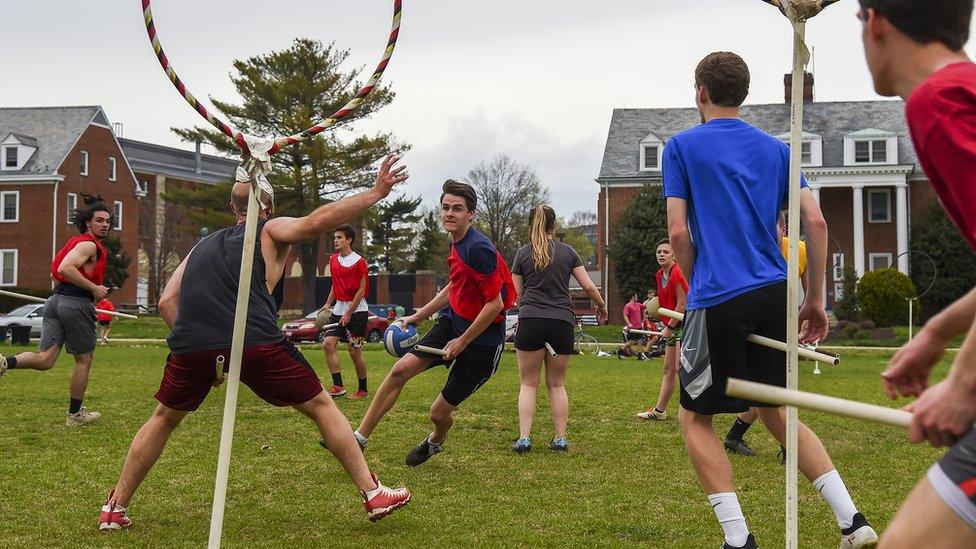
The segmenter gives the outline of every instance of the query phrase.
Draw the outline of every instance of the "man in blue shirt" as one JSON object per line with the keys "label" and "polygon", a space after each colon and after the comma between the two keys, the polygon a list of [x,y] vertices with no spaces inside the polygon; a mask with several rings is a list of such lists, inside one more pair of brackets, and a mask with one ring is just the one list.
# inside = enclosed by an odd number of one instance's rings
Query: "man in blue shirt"
{"label": "man in blue shirt", "polygon": [[[690,284],[680,362],[681,404],[679,419],[691,460],[725,535],[724,548],[757,547],[745,523],[737,497],[730,462],[712,425],[713,414],[745,412],[750,405],[758,407],[764,425],[781,444],[785,439],[785,409],[729,397],[724,392],[727,378],[734,377],[781,386],[786,386],[785,353],[745,342],[750,332],[785,341],[786,331],[786,267],[777,237],[777,216],[788,197],[789,149],[784,143],[739,119],[739,108],[749,92],[749,71],[744,61],[735,53],[717,52],[706,56],[695,70],[696,103],[704,124],[671,137],[663,154],[664,195],[667,200],[669,234],[674,253]],[[802,423],[798,426],[799,467],[834,511],[841,533],[841,549],[873,547],[878,537],[856,507],[818,437]],[[799,317],[808,326],[800,336],[802,344],[825,338],[828,329],[823,299],[827,228],[818,205],[804,180],[801,198],[801,218],[806,229],[810,282]]]}

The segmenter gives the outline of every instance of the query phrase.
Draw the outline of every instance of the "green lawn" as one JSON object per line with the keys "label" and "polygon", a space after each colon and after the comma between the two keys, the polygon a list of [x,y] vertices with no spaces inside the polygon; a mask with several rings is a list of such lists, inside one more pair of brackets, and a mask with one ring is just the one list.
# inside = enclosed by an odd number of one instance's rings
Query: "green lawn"
{"label": "green lawn", "polygon": [[[552,433],[546,398],[542,396],[533,453],[515,456],[509,448],[517,434],[515,354],[506,352],[497,376],[460,408],[445,452],[415,470],[403,465],[404,455],[428,433],[427,409],[447,375],[439,368],[413,379],[370,441],[366,459],[386,484],[410,486],[415,498],[409,506],[377,524],[366,522],[358,494],[330,454],[318,447],[312,423],[289,410],[267,406],[246,389],[241,391],[224,533],[227,547],[564,546],[718,547],[723,536],[692,472],[675,419],[651,424],[632,417],[657,391],[661,359],[644,362],[574,357],[567,385],[571,397],[570,452],[556,455],[544,447]],[[131,504],[132,529],[111,535],[97,533],[97,511],[117,475],[131,438],[152,410],[166,349],[158,346],[99,347],[86,406],[104,413],[99,423],[79,430],[63,427],[71,359],[64,355],[50,372],[11,371],[0,382],[0,547],[199,547],[206,544],[224,390],[216,389],[198,412],[188,417]],[[890,521],[899,503],[940,452],[925,446],[911,446],[897,429],[812,413],[801,414],[822,437],[860,508],[880,531]],[[779,447],[758,427],[746,437],[760,455],[755,458],[733,458],[743,510],[762,547],[783,546],[784,473],[775,456]],[[884,404],[877,375],[887,355],[848,352],[839,367],[823,367],[823,375],[813,377],[810,363],[802,363],[801,386],[808,390]],[[800,482],[800,547],[836,547],[838,536],[833,516],[807,482]],[[366,351],[373,389],[394,361],[377,349]],[[368,403],[341,399],[336,402],[356,424]],[[322,352],[308,348],[309,360],[325,378]],[[717,418],[723,435],[732,417]],[[344,356],[345,377],[355,375]]]}

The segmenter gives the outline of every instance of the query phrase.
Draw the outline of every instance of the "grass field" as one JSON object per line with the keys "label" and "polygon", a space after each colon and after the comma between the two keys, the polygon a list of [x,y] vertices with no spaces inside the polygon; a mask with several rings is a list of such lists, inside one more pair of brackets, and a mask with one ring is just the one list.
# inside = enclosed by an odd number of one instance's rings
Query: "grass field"
{"label": "grass field", "polygon": [[[658,391],[660,359],[644,362],[574,357],[567,382],[571,401],[570,452],[556,455],[544,447],[552,432],[543,388],[532,453],[517,456],[509,449],[517,434],[518,377],[513,353],[506,353],[496,377],[461,407],[444,452],[416,470],[403,465],[404,455],[428,433],[427,409],[447,375],[441,368],[415,378],[374,434],[366,454],[368,462],[386,484],[409,486],[415,495],[411,505],[376,524],[366,522],[359,496],[331,455],[317,446],[313,424],[292,411],[267,406],[246,389],[241,391],[224,532],[227,547],[361,546],[378,547],[429,546],[718,547],[723,535],[694,477],[675,419],[650,424],[632,417]],[[71,364],[64,354],[51,372],[11,371],[0,382],[0,547],[198,547],[206,545],[224,390],[215,390],[197,413],[189,416],[131,503],[132,529],[115,534],[97,533],[97,510],[117,476],[131,438],[152,410],[166,350],[160,346],[99,347],[86,405],[103,413],[101,421],[87,428],[69,429],[63,426]],[[911,487],[940,452],[925,446],[911,446],[899,430],[813,413],[800,414],[823,438],[861,511],[882,531]],[[775,457],[779,447],[759,427],[746,436],[760,456],[733,459],[743,510],[762,547],[783,546],[784,472]],[[825,367],[822,376],[812,376],[810,363],[801,363],[803,389],[884,404],[877,375],[887,354],[847,352],[839,367]],[[800,481],[800,547],[835,547],[839,539],[833,515],[806,481]],[[394,361],[378,349],[367,350],[372,390]],[[355,426],[364,413],[367,401],[337,400]],[[321,376],[328,378],[319,349],[305,350]],[[733,418],[724,415],[716,420],[722,435]],[[344,376],[355,375],[344,356]],[[1,344],[3,354],[18,350]]]}

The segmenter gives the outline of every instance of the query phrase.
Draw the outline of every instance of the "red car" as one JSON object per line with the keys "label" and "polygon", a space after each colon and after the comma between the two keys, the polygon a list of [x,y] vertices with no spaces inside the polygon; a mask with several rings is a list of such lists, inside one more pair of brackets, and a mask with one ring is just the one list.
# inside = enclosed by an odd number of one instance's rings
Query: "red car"
{"label": "red car", "polygon": [[[313,341],[322,341],[324,338],[324,330],[317,329],[315,325],[315,321],[318,311],[313,311],[301,319],[285,323],[281,328],[287,338],[294,342]],[[370,342],[378,342],[382,340],[382,336],[389,324],[387,319],[381,318],[370,312],[367,321],[366,340]]]}

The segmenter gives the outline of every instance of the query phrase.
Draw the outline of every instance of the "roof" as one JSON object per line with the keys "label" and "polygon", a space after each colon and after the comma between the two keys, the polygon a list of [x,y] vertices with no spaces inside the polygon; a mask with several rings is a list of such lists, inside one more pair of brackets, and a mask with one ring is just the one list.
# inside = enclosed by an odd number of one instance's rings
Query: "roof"
{"label": "roof", "polygon": [[[899,136],[897,164],[908,165],[917,163],[904,115],[904,102],[885,100],[881,101],[807,102],[804,106],[804,132],[821,136],[823,140],[823,167],[844,166],[843,138],[849,134],[871,129],[870,136],[890,132]],[[632,108],[628,109],[614,109],[612,116],[599,178],[648,178],[647,172],[639,172],[639,143],[652,132],[665,141],[675,134],[700,124],[700,116],[696,108]],[[790,132],[791,104],[743,105],[741,112],[742,119],[775,136]]]}
{"label": "roof", "polygon": [[128,139],[119,139],[121,146],[133,170],[137,172],[159,174],[190,181],[205,183],[216,183],[228,181],[233,178],[237,167],[241,162],[237,159],[227,158],[213,155],[201,154],[201,172],[196,172],[196,154],[194,150],[187,150]]}
{"label": "roof", "polygon": [[0,108],[0,135],[7,136],[12,133],[17,134],[19,141],[21,136],[33,138],[34,143],[23,143],[39,148],[20,171],[5,171],[3,175],[49,175],[55,173],[86,128],[94,121],[99,124],[108,125],[107,119],[99,106],[79,106],[77,107],[32,107]]}

